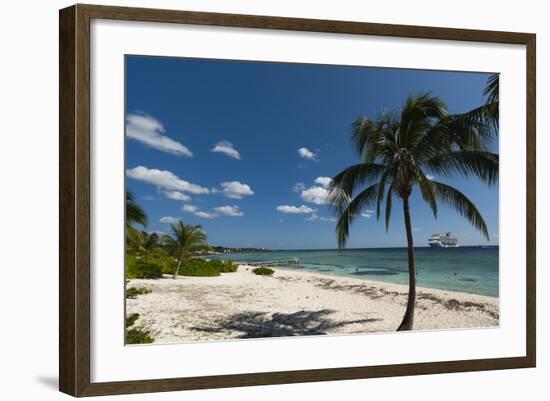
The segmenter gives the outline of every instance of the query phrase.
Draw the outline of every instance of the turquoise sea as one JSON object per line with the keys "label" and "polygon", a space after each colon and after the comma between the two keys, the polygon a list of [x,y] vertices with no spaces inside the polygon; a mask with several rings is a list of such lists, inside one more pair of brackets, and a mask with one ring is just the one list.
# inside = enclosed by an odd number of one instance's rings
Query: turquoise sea
{"label": "turquoise sea", "polygon": [[[233,253],[214,255],[209,255],[208,258],[230,259],[234,261],[247,262],[274,260],[299,259],[300,267],[283,267],[287,269],[294,269],[395,283],[406,284],[408,280],[407,265],[407,248],[373,248],[371,249],[321,250],[288,250],[248,253]],[[495,297],[499,296],[499,247],[464,247],[455,248],[415,248],[418,286],[471,293]]]}

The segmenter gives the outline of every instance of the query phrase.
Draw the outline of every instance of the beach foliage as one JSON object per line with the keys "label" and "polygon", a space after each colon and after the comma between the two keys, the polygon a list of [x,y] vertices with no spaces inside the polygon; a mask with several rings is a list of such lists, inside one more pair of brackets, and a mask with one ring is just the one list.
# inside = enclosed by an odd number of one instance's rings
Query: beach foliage
{"label": "beach foliage", "polygon": [[147,258],[142,258],[132,255],[126,255],[126,279],[157,279],[162,277],[162,265],[154,260]]}
{"label": "beach foliage", "polygon": [[151,293],[152,291],[151,289],[143,287],[141,288],[131,287],[126,289],[126,298],[129,299],[135,299],[138,295],[142,295]]}
{"label": "beach foliage", "polygon": [[153,343],[154,339],[151,335],[150,331],[144,329],[139,327],[134,328],[126,329],[126,344],[142,344]]}
{"label": "beach foliage", "polygon": [[445,178],[460,176],[470,179],[477,179],[490,186],[497,185],[499,170],[499,155],[488,151],[495,132],[491,127],[493,120],[487,109],[481,111],[477,109],[460,114],[450,114],[444,102],[427,91],[409,96],[399,111],[382,111],[376,118],[360,117],[352,124],[351,141],[359,161],[345,169],[331,179],[328,200],[337,218],[336,233],[339,248],[344,248],[348,239],[351,225],[365,210],[374,209],[378,220],[382,215],[388,230],[395,198],[401,201],[407,238],[409,281],[407,309],[398,330],[412,330],[416,295],[416,276],[412,225],[409,201],[414,190],[418,191],[436,219],[440,203],[447,205],[467,220],[489,241],[489,231],[481,214],[472,201],[458,189],[442,182]]}
{"label": "beach foliage", "polygon": [[273,269],[266,267],[259,267],[253,269],[252,272],[257,275],[273,275],[275,271]]}
{"label": "beach foliage", "polygon": [[229,273],[237,271],[238,265],[228,260],[215,260],[193,259],[189,259],[182,264],[179,274],[185,276],[218,276],[222,273]]}
{"label": "beach foliage", "polygon": [[221,273],[227,273],[236,272],[238,268],[238,265],[230,260],[212,260],[208,262],[217,267]]}
{"label": "beach foliage", "polygon": [[151,336],[151,332],[140,327],[132,327],[139,318],[139,313],[133,313],[126,317],[126,324],[125,322],[126,330],[126,344],[140,344],[153,343],[155,339]]}
{"label": "beach foliage", "polygon": [[137,320],[139,318],[139,314],[138,313],[134,313],[129,315],[126,317],[125,327],[127,328],[133,325]]}

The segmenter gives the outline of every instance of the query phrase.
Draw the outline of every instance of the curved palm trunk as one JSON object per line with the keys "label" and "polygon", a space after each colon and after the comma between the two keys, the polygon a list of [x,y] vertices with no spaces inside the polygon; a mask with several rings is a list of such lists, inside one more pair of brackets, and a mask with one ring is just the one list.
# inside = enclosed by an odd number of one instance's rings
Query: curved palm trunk
{"label": "curved palm trunk", "polygon": [[416,294],[416,275],[414,255],[412,229],[409,204],[408,197],[403,199],[404,218],[406,229],[407,238],[408,256],[409,287],[407,306],[405,314],[401,323],[397,330],[397,331],[412,330],[413,328]]}
{"label": "curved palm trunk", "polygon": [[176,279],[180,269],[182,262],[184,258],[184,249],[181,250],[183,251],[181,251],[176,270],[173,276],[173,279]]}
{"label": "curved palm trunk", "polygon": [[180,257],[178,262],[176,270],[172,278],[175,279],[176,279],[180,269],[182,261],[182,258]]}

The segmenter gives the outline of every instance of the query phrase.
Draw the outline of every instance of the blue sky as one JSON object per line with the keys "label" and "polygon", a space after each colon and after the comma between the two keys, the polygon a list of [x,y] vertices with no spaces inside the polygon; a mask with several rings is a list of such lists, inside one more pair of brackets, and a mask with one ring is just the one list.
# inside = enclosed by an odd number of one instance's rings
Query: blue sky
{"label": "blue sky", "polygon": [[[442,98],[453,113],[468,111],[484,102],[482,94],[488,74],[425,71],[377,68],[230,61],[136,56],[126,56],[126,185],[149,215],[150,231],[169,232],[169,222],[179,219],[191,224],[202,224],[212,245],[262,247],[274,249],[303,249],[336,248],[335,223],[324,199],[326,180],[358,160],[349,141],[351,123],[360,115],[374,117],[382,109],[399,109],[409,93],[427,90]],[[442,205],[436,221],[416,190],[410,199],[416,246],[425,246],[431,233],[451,231],[458,236],[461,245],[488,244],[481,235],[453,211]],[[406,246],[400,201],[395,203],[389,232],[369,210],[352,227],[348,247],[373,247]],[[492,244],[498,244],[498,189],[457,177],[445,181],[461,190],[477,205],[488,225]],[[492,150],[498,152],[496,142]]]}

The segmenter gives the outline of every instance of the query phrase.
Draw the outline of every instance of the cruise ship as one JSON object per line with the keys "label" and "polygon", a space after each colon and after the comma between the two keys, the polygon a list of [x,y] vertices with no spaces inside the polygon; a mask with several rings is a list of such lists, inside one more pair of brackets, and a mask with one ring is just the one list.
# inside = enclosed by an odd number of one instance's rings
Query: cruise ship
{"label": "cruise ship", "polygon": [[443,248],[454,247],[458,247],[458,238],[451,236],[451,232],[448,232],[444,234],[433,234],[428,240],[429,245],[432,247],[439,247]]}

